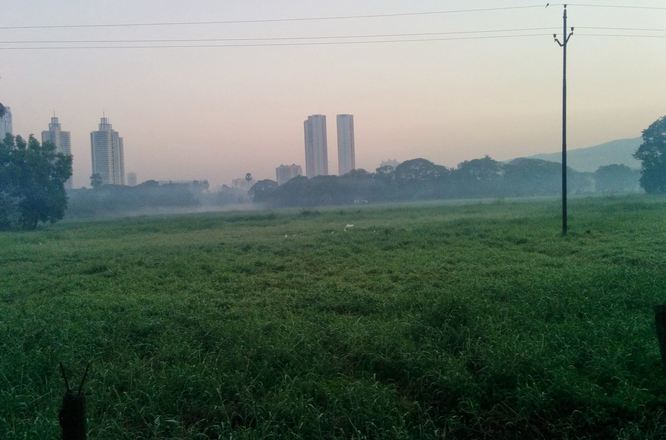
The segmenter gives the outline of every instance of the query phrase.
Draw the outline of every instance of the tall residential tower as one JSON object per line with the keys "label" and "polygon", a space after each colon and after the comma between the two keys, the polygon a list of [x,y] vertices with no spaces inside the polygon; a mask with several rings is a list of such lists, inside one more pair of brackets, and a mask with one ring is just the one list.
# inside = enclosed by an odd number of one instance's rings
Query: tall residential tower
{"label": "tall residential tower", "polygon": [[326,117],[323,115],[311,115],[304,123],[305,145],[306,171],[307,178],[323,175],[328,175],[327,137],[326,128]]}
{"label": "tall residential tower", "polygon": [[99,130],[91,132],[92,173],[100,175],[102,184],[125,185],[123,139],[119,135],[117,131],[113,130],[111,125],[106,117],[102,117],[99,126]]}
{"label": "tall residential tower", "polygon": [[[42,131],[41,137],[42,139],[42,143],[49,142],[55,145],[58,153],[71,156],[71,143],[70,132],[66,131],[62,131],[58,118],[54,116],[52,117],[48,127],[48,131]],[[66,188],[72,188],[72,179],[70,178],[65,183]]]}
{"label": "tall residential tower", "polygon": [[354,122],[353,115],[345,114],[337,115],[337,131],[338,153],[338,159],[339,175],[341,176],[346,174],[355,169],[355,151],[354,128]]}

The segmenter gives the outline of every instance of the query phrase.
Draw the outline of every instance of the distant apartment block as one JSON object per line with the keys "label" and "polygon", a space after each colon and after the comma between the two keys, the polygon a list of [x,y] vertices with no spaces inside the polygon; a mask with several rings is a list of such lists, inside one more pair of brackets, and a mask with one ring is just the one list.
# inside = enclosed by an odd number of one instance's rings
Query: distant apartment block
{"label": "distant apartment block", "polygon": [[[48,126],[48,131],[42,131],[41,135],[42,143],[49,142],[55,145],[57,153],[71,156],[71,139],[70,132],[62,130],[59,120],[56,116],[53,116]],[[65,188],[72,188],[72,178],[65,182]]]}
{"label": "distant apartment block", "polygon": [[137,178],[137,174],[133,172],[128,172],[127,175],[127,185],[130,186],[136,186],[137,184],[138,179]]}
{"label": "distant apartment block", "polygon": [[323,115],[311,115],[304,123],[305,147],[306,171],[306,175],[310,178],[322,175],[328,175],[327,135],[326,128],[326,117]]}
{"label": "distant apartment block", "polygon": [[92,173],[100,175],[103,184],[125,185],[124,161],[123,140],[119,135],[117,131],[113,130],[111,125],[106,117],[102,117],[100,122],[98,131],[91,132]]}
{"label": "distant apartment block", "polygon": [[7,134],[13,134],[12,123],[12,118],[11,109],[8,107],[4,107],[4,115],[0,119],[0,142],[3,141]]}
{"label": "distant apartment block", "polygon": [[276,168],[276,179],[279,186],[285,183],[294,178],[302,175],[302,170],[301,166],[294,164],[290,165],[281,165]]}
{"label": "distant apartment block", "polygon": [[355,169],[355,150],[354,127],[354,122],[353,115],[345,114],[341,114],[336,117],[337,126],[338,160],[339,175],[344,175]]}

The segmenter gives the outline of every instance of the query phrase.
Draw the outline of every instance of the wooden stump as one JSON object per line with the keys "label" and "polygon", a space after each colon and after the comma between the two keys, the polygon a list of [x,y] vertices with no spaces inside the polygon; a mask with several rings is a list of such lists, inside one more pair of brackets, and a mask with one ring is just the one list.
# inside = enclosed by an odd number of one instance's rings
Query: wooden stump
{"label": "wooden stump", "polygon": [[63,440],[86,440],[86,420],[85,399],[85,395],[75,393],[70,390],[67,390],[63,399],[62,407],[59,416],[59,420],[61,427]]}
{"label": "wooden stump", "polygon": [[86,440],[86,411],[85,394],[83,390],[90,366],[90,362],[87,366],[79,387],[78,391],[71,389],[68,378],[63,365],[60,362],[60,368],[66,387],[65,394],[63,398],[62,405],[59,415],[59,420],[62,431],[62,440]]}

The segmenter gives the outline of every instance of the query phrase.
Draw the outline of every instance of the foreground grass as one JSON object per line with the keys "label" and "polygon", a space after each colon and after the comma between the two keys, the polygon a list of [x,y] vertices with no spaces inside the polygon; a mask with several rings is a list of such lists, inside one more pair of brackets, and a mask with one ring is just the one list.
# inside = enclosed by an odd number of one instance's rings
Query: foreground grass
{"label": "foreground grass", "polygon": [[556,202],[507,203],[461,206],[433,205],[334,210],[216,214],[57,225],[36,233],[0,234],[0,439],[57,438],[57,415],[63,388],[57,367],[60,360],[80,374],[88,360],[94,361],[88,388],[90,439],[269,438],[584,438],[658,439],[666,437],[666,386],[653,329],[652,306],[666,301],[666,199],[639,198],[578,200],[572,204],[572,234],[560,238]]}

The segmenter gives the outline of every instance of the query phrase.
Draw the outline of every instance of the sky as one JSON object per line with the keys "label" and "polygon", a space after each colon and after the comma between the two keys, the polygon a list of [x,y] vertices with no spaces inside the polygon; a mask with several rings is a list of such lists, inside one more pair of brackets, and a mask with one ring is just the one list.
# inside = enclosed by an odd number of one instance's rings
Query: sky
{"label": "sky", "polygon": [[[337,170],[335,114],[350,113],[355,117],[357,167],[374,170],[382,160],[423,157],[448,167],[487,154],[499,160],[557,150],[561,144],[561,96],[562,52],[551,36],[561,32],[562,6],[497,11],[357,19],[119,28],[0,29],[0,48],[17,46],[6,41],[27,40],[197,39],[206,38],[257,38],[448,32],[535,28],[559,28],[499,34],[544,34],[530,37],[372,44],[298,46],[130,49],[0,50],[0,102],[12,108],[15,134],[40,136],[55,111],[65,130],[71,131],[75,186],[90,185],[90,136],[103,112],[125,140],[125,172],[136,172],[140,181],[206,179],[217,186],[250,172],[257,178],[275,178],[275,167],[283,163],[304,165],[303,120],[312,113],[328,116],[329,170]],[[626,33],[665,36],[666,10],[619,9],[569,6],[570,25],[578,27],[569,47],[569,145],[573,148],[593,145],[614,139],[636,137],[653,121],[666,113],[666,38],[614,38],[589,35]],[[542,4],[538,1],[505,0],[264,0],[2,0],[0,26],[15,26],[177,21],[244,20],[295,17],[366,15]],[[666,6],[664,0],[584,1],[588,4]],[[659,28],[652,31],[593,30],[584,27]]]}

